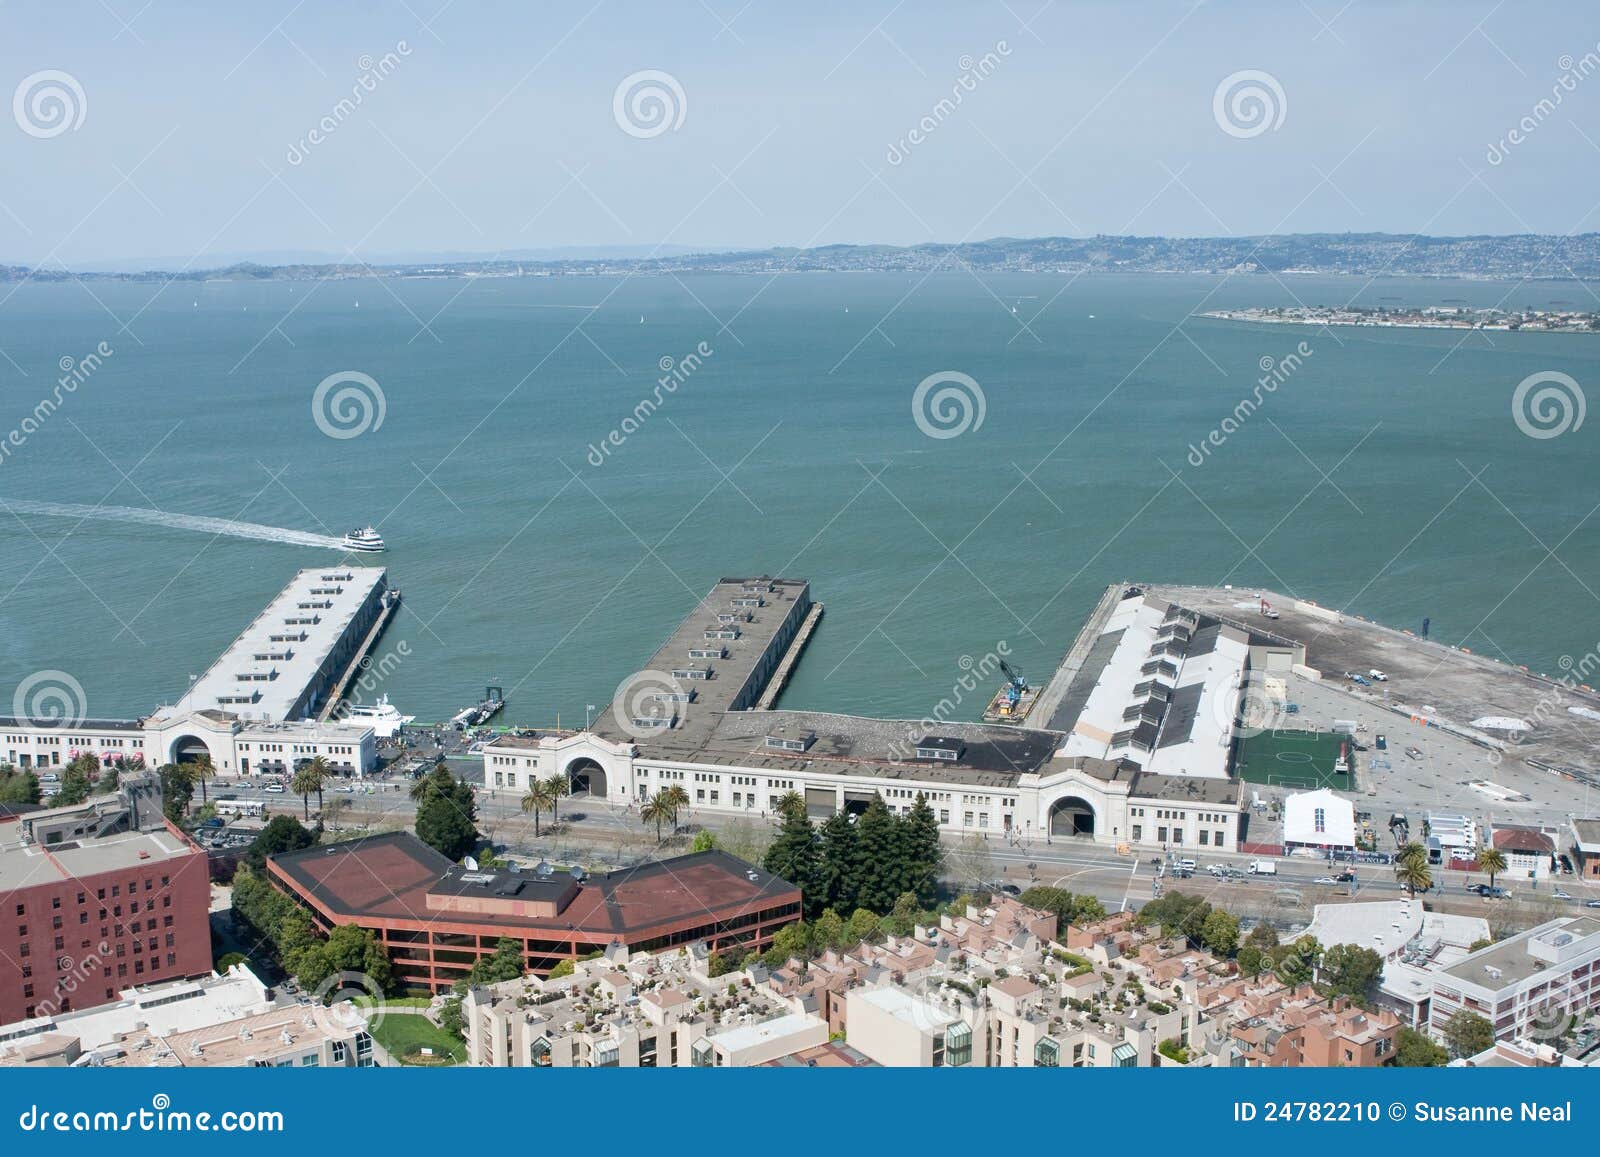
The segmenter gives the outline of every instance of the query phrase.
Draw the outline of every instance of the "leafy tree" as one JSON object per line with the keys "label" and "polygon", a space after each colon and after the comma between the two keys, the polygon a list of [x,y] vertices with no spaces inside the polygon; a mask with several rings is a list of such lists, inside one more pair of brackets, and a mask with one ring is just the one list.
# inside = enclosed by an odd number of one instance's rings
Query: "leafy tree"
{"label": "leafy tree", "polygon": [[812,924],[812,937],[813,947],[819,951],[846,947],[847,931],[845,922],[836,909],[830,907],[823,910]]}
{"label": "leafy tree", "polygon": [[55,806],[73,806],[84,802],[91,795],[93,775],[98,772],[98,760],[92,755],[81,755],[67,763],[64,770],[59,790],[52,801]]}
{"label": "leafy tree", "polygon": [[763,864],[767,871],[800,887],[808,911],[821,909],[826,898],[818,890],[818,852],[815,832],[802,805],[785,807],[778,834],[767,851]]}
{"label": "leafy tree", "polygon": [[319,813],[322,808],[324,786],[330,774],[329,766],[321,756],[317,756],[296,769],[290,784],[291,791],[302,795],[305,812],[305,818],[309,820],[308,800],[311,793],[317,794],[319,801]]}
{"label": "leafy tree", "polygon": [[471,785],[451,775],[447,768],[440,764],[421,782],[426,785],[421,793],[415,816],[415,828],[417,837],[451,860],[458,860],[471,852],[479,840],[475,825],[476,804]]}
{"label": "leafy tree", "polygon": [[1281,945],[1272,952],[1274,968],[1280,980],[1286,985],[1294,987],[1311,981],[1322,954],[1321,944],[1311,935],[1304,935],[1288,945]]}
{"label": "leafy tree", "polygon": [[771,946],[763,958],[768,967],[774,969],[781,968],[792,956],[803,960],[809,957],[810,941],[809,930],[802,920],[782,927],[774,934]]}
{"label": "leafy tree", "polygon": [[453,987],[462,992],[468,987],[491,984],[523,977],[525,970],[525,962],[521,942],[509,937],[502,937],[497,943],[494,952],[475,961],[467,976]]}
{"label": "leafy tree", "polygon": [[299,850],[316,844],[318,836],[315,830],[308,829],[289,815],[273,816],[252,841],[244,857],[246,863],[256,871],[261,871],[267,856]]}
{"label": "leafy tree", "polygon": [[193,787],[186,771],[177,764],[165,764],[157,771],[163,799],[163,815],[174,824],[181,822],[192,799]]}
{"label": "leafy tree", "polygon": [[1058,932],[1063,932],[1068,925],[1080,926],[1101,919],[1105,916],[1104,907],[1097,898],[1087,894],[1075,894],[1065,889],[1043,885],[1036,885],[1024,891],[1018,899],[1026,906],[1055,914],[1058,921]]}
{"label": "leafy tree", "polygon": [[1330,997],[1346,995],[1360,1003],[1370,999],[1375,991],[1384,968],[1383,958],[1370,948],[1340,944],[1329,948],[1322,954],[1319,970],[1324,990]]}
{"label": "leafy tree", "polygon": [[36,804],[40,802],[41,793],[39,781],[32,770],[21,770],[9,765],[0,768],[0,804]]}
{"label": "leafy tree", "polygon": [[1505,871],[1508,865],[1506,856],[1500,849],[1491,845],[1480,850],[1477,857],[1479,868],[1487,873],[1489,877],[1489,887],[1493,887],[1496,876]]}
{"label": "leafy tree", "polygon": [[697,833],[691,844],[690,851],[698,853],[714,850],[717,846],[716,836],[711,831],[702,831]]}
{"label": "leafy tree", "polygon": [[906,936],[911,934],[923,914],[920,908],[915,894],[908,891],[898,897],[890,913],[880,921],[880,928],[890,934],[897,936]]}
{"label": "leafy tree", "polygon": [[462,1009],[462,1001],[460,997],[452,994],[442,1003],[439,1014],[440,1027],[459,1041],[465,1042],[465,1027]]}
{"label": "leafy tree", "polygon": [[1396,1037],[1395,1065],[1399,1067],[1436,1067],[1445,1065],[1449,1059],[1449,1053],[1423,1033],[1408,1027],[1401,1027]]}
{"label": "leafy tree", "polygon": [[1200,939],[1206,948],[1220,956],[1232,956],[1238,948],[1240,935],[1238,918],[1220,908],[1214,908],[1206,917],[1200,929]]}
{"label": "leafy tree", "polygon": [[1257,976],[1267,969],[1271,962],[1269,957],[1264,954],[1262,950],[1247,942],[1239,947],[1236,959],[1242,974],[1249,977]]}
{"label": "leafy tree", "polygon": [[1493,1045],[1495,1038],[1492,1024],[1483,1017],[1464,1009],[1452,1015],[1443,1027],[1442,1032],[1446,1045],[1454,1057],[1459,1058],[1471,1056],[1484,1051]]}
{"label": "leafy tree", "polygon": [[848,943],[854,944],[864,940],[876,939],[880,921],[876,914],[864,908],[858,908],[853,913],[846,925]]}
{"label": "leafy tree", "polygon": [[388,992],[393,982],[388,956],[371,931],[352,924],[336,926],[324,940],[297,953],[295,961],[297,975],[302,985],[313,989],[338,973],[362,974],[369,978],[378,991]]}
{"label": "leafy tree", "polygon": [[816,903],[820,907],[832,906],[840,912],[856,910],[859,890],[856,857],[856,830],[846,813],[838,812],[822,824],[819,835],[818,858],[814,887],[818,895]]}
{"label": "leafy tree", "polygon": [[562,959],[548,973],[548,979],[556,979],[573,975],[575,971],[575,962],[570,959]]}
{"label": "leafy tree", "polygon": [[1211,909],[1210,905],[1199,896],[1174,890],[1144,905],[1137,914],[1135,921],[1143,927],[1157,922],[1166,936],[1182,935],[1191,939],[1198,940]]}
{"label": "leafy tree", "polygon": [[1253,947],[1262,952],[1269,952],[1277,948],[1279,944],[1279,938],[1274,928],[1265,922],[1256,924],[1245,938],[1245,944]]}

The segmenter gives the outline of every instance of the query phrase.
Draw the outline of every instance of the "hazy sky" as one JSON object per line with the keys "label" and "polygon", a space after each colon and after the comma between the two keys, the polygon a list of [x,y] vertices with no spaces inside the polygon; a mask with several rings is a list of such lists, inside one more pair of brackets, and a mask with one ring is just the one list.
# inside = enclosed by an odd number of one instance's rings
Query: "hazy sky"
{"label": "hazy sky", "polygon": [[[1192,4],[751,0],[524,2],[389,0],[334,5],[280,0],[221,5],[169,0],[12,1],[0,7],[0,88],[13,105],[0,122],[0,262],[67,264],[285,253],[380,255],[618,245],[759,246],[1106,233],[1212,235],[1299,231],[1578,232],[1600,229],[1600,73],[1600,6],[1593,4],[1351,3],[1335,0]],[[619,83],[645,69],[666,73],[672,125],[662,132],[613,111]],[[1213,102],[1223,78],[1248,69],[1264,73],[1270,125],[1218,113]],[[62,106],[31,102],[41,87],[66,95]],[[389,53],[387,76],[359,83]],[[1532,127],[1518,144],[1506,140],[1524,117]]]}

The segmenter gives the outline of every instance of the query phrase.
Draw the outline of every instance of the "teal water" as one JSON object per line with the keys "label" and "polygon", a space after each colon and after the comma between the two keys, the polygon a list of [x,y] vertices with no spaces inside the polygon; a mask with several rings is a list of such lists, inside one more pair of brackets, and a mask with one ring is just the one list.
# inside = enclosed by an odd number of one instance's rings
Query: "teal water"
{"label": "teal water", "polygon": [[[1526,438],[1511,420],[1511,392],[1527,374],[1551,369],[1600,384],[1600,338],[1511,334],[1469,338],[1443,331],[1328,330],[1184,319],[1195,307],[1345,302],[1593,303],[1584,285],[1290,278],[1066,276],[950,273],[927,278],[893,275],[224,284],[8,286],[0,320],[0,362],[0,429],[14,428],[56,379],[58,360],[108,342],[115,352],[25,443],[0,460],[0,497],[164,509],[334,534],[373,520],[392,546],[382,560],[406,599],[385,646],[410,651],[384,687],[405,711],[441,719],[495,678],[506,686],[517,722],[571,722],[605,701],[718,576],[768,571],[809,578],[829,611],[784,703],[809,708],[918,715],[951,690],[961,660],[1007,644],[1024,673],[1045,677],[1107,582],[1136,578],[1273,587],[1413,629],[1431,615],[1434,637],[1547,670],[1595,645],[1600,486],[1594,471],[1600,418],[1549,441]],[[47,667],[76,676],[95,715],[138,713],[179,694],[297,568],[330,557],[314,549],[145,526],[27,516],[0,527],[0,688]],[[987,399],[983,426],[946,441],[927,438],[913,421],[911,395],[924,376],[949,369],[972,375]],[[383,425],[349,441],[324,437],[312,420],[311,393],[329,373],[369,373],[386,396]],[[1304,339],[1314,353],[1197,469],[1188,454],[1255,386],[1261,357],[1282,358]],[[705,341],[714,352],[597,468],[588,455],[653,389],[661,357],[681,358]]]}

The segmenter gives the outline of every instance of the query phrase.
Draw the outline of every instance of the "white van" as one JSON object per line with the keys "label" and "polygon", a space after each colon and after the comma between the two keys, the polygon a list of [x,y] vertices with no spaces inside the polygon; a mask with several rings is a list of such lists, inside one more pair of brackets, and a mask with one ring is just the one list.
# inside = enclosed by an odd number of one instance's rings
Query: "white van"
{"label": "white van", "polygon": [[1197,869],[1197,864],[1195,860],[1188,858],[1178,860],[1177,866],[1182,869],[1192,872]]}

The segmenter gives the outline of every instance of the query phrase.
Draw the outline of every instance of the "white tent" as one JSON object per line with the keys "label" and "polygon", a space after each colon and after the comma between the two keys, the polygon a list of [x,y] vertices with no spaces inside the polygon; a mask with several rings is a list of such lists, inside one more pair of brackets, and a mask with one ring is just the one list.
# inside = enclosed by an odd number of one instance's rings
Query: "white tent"
{"label": "white tent", "polygon": [[1289,796],[1284,805],[1284,842],[1287,847],[1304,846],[1308,847],[1355,848],[1354,804],[1328,788]]}

